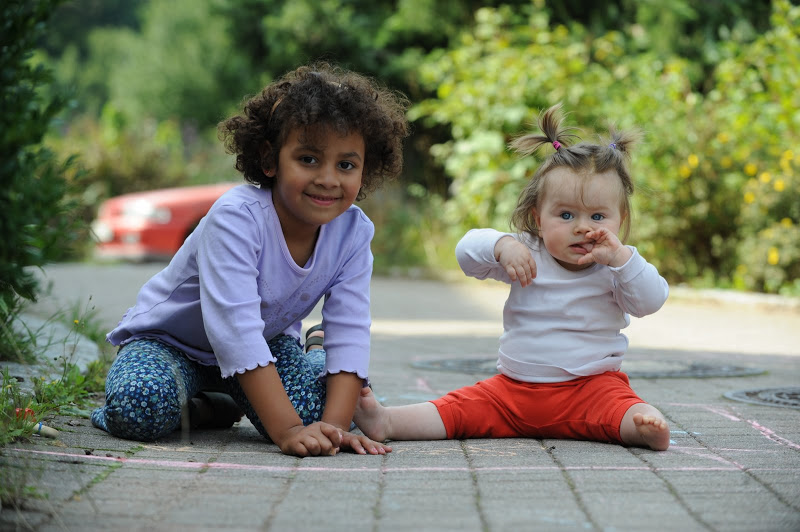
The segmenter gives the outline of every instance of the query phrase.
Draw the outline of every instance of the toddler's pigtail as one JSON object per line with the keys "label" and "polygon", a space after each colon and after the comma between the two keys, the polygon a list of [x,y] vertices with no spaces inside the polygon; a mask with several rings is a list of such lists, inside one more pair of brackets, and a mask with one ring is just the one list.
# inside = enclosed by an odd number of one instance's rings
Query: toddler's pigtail
{"label": "toddler's pigtail", "polygon": [[608,170],[615,170],[620,176],[626,196],[630,196],[633,192],[634,185],[629,170],[632,147],[641,139],[641,132],[637,129],[621,131],[611,124],[608,133],[608,140],[603,141],[599,144],[595,163],[595,167],[598,172],[604,172]]}
{"label": "toddler's pigtail", "polygon": [[530,155],[534,153],[542,146],[547,144],[552,145],[556,151],[570,146],[573,140],[578,138],[574,132],[576,128],[566,127],[563,125],[564,117],[561,110],[562,104],[559,103],[540,113],[537,120],[537,125],[543,134],[529,134],[521,136],[513,140],[508,146],[521,155]]}
{"label": "toddler's pigtail", "polygon": [[626,158],[630,158],[631,147],[636,144],[641,138],[641,132],[637,130],[632,130],[620,131],[613,125],[609,127],[609,137],[608,148],[621,154]]}

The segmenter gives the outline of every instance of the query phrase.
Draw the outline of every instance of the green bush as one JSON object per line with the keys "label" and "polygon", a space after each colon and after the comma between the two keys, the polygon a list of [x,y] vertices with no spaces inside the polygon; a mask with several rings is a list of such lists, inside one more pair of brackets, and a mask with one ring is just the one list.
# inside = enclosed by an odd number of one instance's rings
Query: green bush
{"label": "green bush", "polygon": [[539,110],[561,101],[569,113],[569,122],[584,128],[582,138],[589,139],[605,131],[607,118],[622,127],[637,126],[644,128],[646,141],[635,149],[633,167],[637,184],[632,242],[673,282],[705,281],[713,285],[771,292],[796,292],[800,275],[798,223],[800,219],[795,147],[800,145],[800,87],[799,9],[785,0],[775,0],[771,29],[749,42],[727,40],[710,79],[712,87],[706,95],[693,89],[696,66],[682,57],[649,51],[643,27],[595,35],[579,24],[553,26],[545,10],[479,9],[474,27],[450,50],[431,54],[420,68],[420,80],[437,95],[411,109],[412,117],[428,126],[449,126],[452,140],[432,147],[430,151],[453,181],[444,204],[444,218],[453,229],[452,238],[477,225],[505,229],[519,190],[543,153],[520,161],[504,148],[510,139],[528,129]]}
{"label": "green bush", "polygon": [[63,176],[73,161],[59,162],[48,149],[42,147],[41,142],[53,118],[63,106],[63,100],[56,98],[44,102],[39,89],[51,80],[49,70],[31,63],[30,57],[38,38],[44,33],[44,22],[58,1],[37,0],[6,1],[0,8],[3,24],[0,40],[0,90],[2,105],[0,109],[0,188],[0,237],[0,329],[8,332],[20,299],[35,300],[37,284],[30,267],[38,267],[65,256],[77,237],[67,182]]}

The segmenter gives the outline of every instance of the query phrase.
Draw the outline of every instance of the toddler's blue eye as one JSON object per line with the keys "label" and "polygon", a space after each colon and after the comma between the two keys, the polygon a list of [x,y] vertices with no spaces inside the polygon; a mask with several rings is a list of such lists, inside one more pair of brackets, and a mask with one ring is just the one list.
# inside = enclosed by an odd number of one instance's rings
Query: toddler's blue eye
{"label": "toddler's blue eye", "polygon": [[560,217],[565,220],[569,220],[573,217],[571,213],[567,212],[562,212],[564,213],[561,213]]}
{"label": "toddler's blue eye", "polygon": [[598,213],[592,215],[592,220],[596,221],[600,221],[605,218],[604,215]]}

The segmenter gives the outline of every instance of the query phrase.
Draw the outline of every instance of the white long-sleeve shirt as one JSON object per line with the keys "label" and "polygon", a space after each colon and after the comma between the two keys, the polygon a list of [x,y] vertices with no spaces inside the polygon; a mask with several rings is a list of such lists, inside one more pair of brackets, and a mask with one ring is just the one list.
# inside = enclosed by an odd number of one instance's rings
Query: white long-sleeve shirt
{"label": "white long-sleeve shirt", "polygon": [[[503,316],[504,332],[500,338],[498,370],[507,376],[523,382],[562,382],[585,376],[619,370],[628,344],[627,337],[619,331],[630,324],[629,315],[640,317],[654,313],[664,304],[668,295],[668,285],[653,266],[637,253],[636,247],[628,246],[634,254],[623,266],[617,268],[596,264],[577,272],[566,270],[547,252],[541,240],[527,236],[499,232],[492,229],[470,230],[456,246],[457,259],[465,274],[480,279],[490,278],[511,284],[510,294],[505,304]],[[524,288],[517,282],[512,283],[506,271],[495,258],[494,249],[497,241],[504,236],[511,236],[529,247],[537,266],[537,275],[531,284]]]}

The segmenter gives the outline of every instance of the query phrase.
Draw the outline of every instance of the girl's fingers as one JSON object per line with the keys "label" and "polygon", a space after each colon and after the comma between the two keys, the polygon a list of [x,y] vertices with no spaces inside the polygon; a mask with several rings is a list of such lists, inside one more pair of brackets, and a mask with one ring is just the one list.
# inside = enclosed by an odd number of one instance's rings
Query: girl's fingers
{"label": "girl's fingers", "polygon": [[322,435],[328,439],[333,446],[337,448],[341,445],[342,439],[342,435],[339,429],[336,427],[327,423],[321,422],[319,424],[319,429]]}
{"label": "girl's fingers", "polygon": [[352,451],[358,454],[367,454],[367,451],[360,440],[357,438],[353,438],[350,445]]}
{"label": "girl's fingers", "polygon": [[378,443],[377,446],[378,454],[384,454],[392,452],[392,447],[384,444]]}

